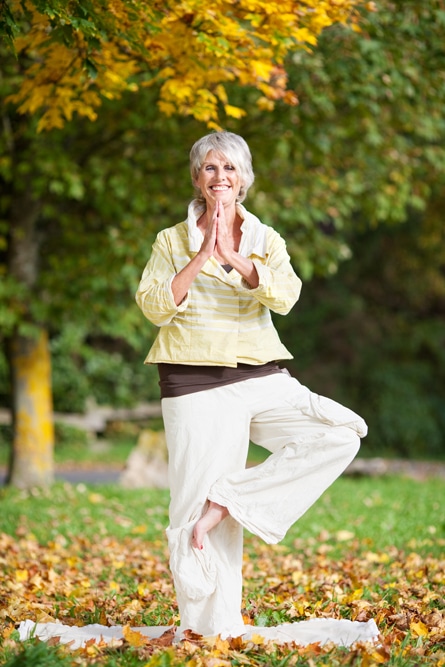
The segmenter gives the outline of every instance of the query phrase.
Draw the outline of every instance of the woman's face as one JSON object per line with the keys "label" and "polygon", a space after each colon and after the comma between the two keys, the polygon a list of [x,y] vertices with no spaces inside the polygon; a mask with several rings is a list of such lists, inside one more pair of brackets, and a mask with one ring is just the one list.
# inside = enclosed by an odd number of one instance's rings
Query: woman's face
{"label": "woman's face", "polygon": [[234,205],[242,184],[241,176],[234,166],[223,155],[212,150],[207,155],[202,165],[197,178],[195,184],[200,190],[207,203],[214,206],[216,201],[221,201],[225,208]]}

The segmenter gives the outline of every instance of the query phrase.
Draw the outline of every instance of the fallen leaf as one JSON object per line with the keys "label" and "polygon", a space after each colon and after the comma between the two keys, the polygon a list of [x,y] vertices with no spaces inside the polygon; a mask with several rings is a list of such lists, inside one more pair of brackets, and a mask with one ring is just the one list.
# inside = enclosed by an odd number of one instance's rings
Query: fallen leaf
{"label": "fallen leaf", "polygon": [[411,622],[409,626],[410,630],[416,635],[420,637],[423,637],[428,635],[428,628],[423,622],[419,621],[417,622]]}
{"label": "fallen leaf", "polygon": [[124,625],[122,631],[124,638],[130,646],[135,647],[139,647],[147,645],[148,639],[143,635],[137,631],[132,630],[129,625]]}

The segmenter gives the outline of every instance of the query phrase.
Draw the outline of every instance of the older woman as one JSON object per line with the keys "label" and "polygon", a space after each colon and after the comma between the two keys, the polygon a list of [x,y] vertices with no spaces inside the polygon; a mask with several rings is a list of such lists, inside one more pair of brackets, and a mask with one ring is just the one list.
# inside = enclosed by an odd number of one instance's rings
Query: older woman
{"label": "older woman", "polygon": [[[215,132],[197,140],[190,153],[191,174],[197,197],[190,203],[186,220],[159,233],[135,297],[144,315],[160,329],[145,363],[158,364],[164,424],[168,447],[171,496],[168,536],[171,567],[178,601],[182,631],[188,628],[202,634],[241,634],[244,630],[241,612],[242,578],[242,536],[244,527],[269,543],[276,543],[351,462],[368,427],[360,416],[330,399],[314,394],[276,363],[293,357],[279,339],[269,311],[286,315],[300,296],[301,282],[292,269],[285,243],[276,230],[263,224],[241,204],[254,178],[249,147],[241,137],[229,132]],[[261,465],[246,468],[249,439],[272,452]]]}

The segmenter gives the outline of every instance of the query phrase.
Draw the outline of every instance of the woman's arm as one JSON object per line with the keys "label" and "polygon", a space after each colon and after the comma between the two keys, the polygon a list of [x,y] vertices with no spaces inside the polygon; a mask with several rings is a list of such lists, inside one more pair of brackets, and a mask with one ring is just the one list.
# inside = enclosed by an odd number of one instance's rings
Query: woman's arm
{"label": "woman's arm", "polygon": [[177,268],[174,263],[172,255],[173,251],[172,246],[173,240],[171,230],[164,230],[158,234],[153,246],[150,258],[143,272],[135,297],[138,305],[147,319],[157,326],[161,326],[169,323],[177,313],[185,309],[188,301],[184,296],[179,304],[176,304],[171,285],[177,274]]}
{"label": "woman's arm", "polygon": [[267,256],[265,260],[261,258],[252,258],[258,275],[258,284],[256,288],[252,288],[248,281],[243,280],[243,286],[253,296],[272,311],[284,315],[288,313],[298,300],[301,292],[302,282],[295,272],[291,264],[289,255],[287,251],[285,242],[279,234],[272,228],[268,228],[267,249]]}
{"label": "woman's arm", "polygon": [[207,261],[213,254],[216,245],[217,231],[216,216],[211,216],[209,221],[203,238],[203,242],[199,251],[181,271],[176,274],[171,284],[171,288],[176,305],[180,305],[187,295],[191,285]]}

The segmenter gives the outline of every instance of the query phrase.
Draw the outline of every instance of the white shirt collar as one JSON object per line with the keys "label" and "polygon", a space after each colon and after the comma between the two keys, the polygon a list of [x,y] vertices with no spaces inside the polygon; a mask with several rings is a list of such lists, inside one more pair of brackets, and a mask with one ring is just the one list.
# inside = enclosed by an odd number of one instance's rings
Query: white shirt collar
{"label": "white shirt collar", "polygon": [[[238,213],[243,220],[241,227],[242,235],[239,252],[242,256],[247,257],[251,255],[255,255],[259,257],[266,257],[267,251],[267,226],[262,223],[257,217],[245,209],[243,205],[238,203],[236,206]],[[197,221],[204,211],[203,205],[197,200],[194,200],[189,204],[187,220],[189,245],[190,252],[198,252],[202,244],[203,236],[197,225]]]}

